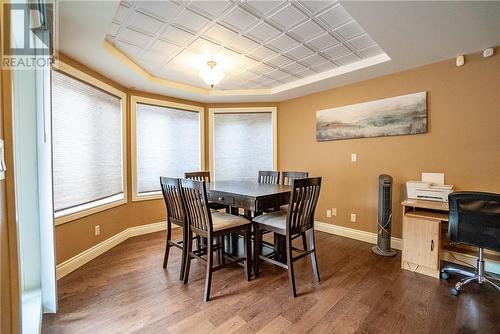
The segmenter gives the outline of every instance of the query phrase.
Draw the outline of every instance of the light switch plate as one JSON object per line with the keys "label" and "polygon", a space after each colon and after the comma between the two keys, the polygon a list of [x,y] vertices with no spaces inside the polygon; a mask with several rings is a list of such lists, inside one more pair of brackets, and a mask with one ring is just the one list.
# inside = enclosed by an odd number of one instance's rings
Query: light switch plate
{"label": "light switch plate", "polygon": [[351,160],[352,162],[356,162],[357,160],[357,154],[356,153],[352,153],[351,156]]}
{"label": "light switch plate", "polygon": [[356,214],[352,213],[351,214],[351,222],[356,222]]}

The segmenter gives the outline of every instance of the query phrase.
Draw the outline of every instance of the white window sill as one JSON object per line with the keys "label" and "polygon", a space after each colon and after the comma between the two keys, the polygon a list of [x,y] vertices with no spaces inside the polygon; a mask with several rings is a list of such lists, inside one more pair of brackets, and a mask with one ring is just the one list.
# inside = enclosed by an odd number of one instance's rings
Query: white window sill
{"label": "white window sill", "polygon": [[72,208],[60,211],[55,213],[55,226],[59,225],[87,216],[119,206],[127,203],[126,195],[122,193],[89,203]]}
{"label": "white window sill", "polygon": [[132,201],[143,201],[150,200],[163,199],[163,196],[161,191],[153,191],[155,192],[150,192],[138,194],[135,194],[132,199]]}

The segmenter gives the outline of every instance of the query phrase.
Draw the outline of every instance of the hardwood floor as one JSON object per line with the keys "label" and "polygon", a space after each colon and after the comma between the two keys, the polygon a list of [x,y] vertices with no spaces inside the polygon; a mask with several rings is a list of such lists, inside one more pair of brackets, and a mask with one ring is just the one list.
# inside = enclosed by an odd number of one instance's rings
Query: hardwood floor
{"label": "hardwood floor", "polygon": [[[44,315],[42,332],[47,333],[247,333],[437,333],[500,333],[500,293],[487,286],[469,285],[459,298],[450,295],[449,289],[456,280],[442,281],[400,270],[400,254],[393,258],[385,258],[372,254],[370,244],[317,232],[318,256],[321,281],[319,285],[313,283],[311,266],[308,258],[296,262],[297,299],[290,298],[287,271],[268,264],[263,264],[260,277],[246,283],[242,267],[224,269],[213,274],[212,301],[203,303],[205,264],[193,259],[189,284],[184,286],[179,280],[180,251],[173,247],[167,270],[162,269],[165,238],[164,231],[130,239],[58,281],[59,309],[58,315]],[[178,238],[181,230],[175,229],[173,235]]]}

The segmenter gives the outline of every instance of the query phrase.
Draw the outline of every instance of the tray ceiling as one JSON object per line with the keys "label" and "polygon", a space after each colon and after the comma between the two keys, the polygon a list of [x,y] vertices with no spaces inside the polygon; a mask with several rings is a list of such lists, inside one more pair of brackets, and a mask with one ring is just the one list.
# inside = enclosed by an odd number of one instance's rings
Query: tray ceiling
{"label": "tray ceiling", "polygon": [[309,77],[348,65],[355,69],[353,64],[385,53],[340,4],[334,1],[220,1],[121,1],[106,36],[106,40],[152,76],[198,87],[208,88],[198,74],[208,59],[215,59],[224,69],[227,77],[215,88],[227,90],[274,88]]}

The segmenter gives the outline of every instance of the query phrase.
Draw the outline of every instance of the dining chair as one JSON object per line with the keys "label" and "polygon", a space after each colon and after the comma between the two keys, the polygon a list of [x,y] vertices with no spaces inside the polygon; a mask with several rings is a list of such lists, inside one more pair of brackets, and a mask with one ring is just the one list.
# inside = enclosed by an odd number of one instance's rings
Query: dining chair
{"label": "dining chair", "polygon": [[[253,219],[255,234],[254,257],[254,271],[256,278],[259,272],[259,266],[260,260],[267,261],[288,270],[288,274],[291,288],[292,296],[297,296],[296,291],[294,271],[294,262],[310,254],[314,277],[317,282],[321,281],[317,262],[314,232],[314,214],[320,192],[321,184],[321,177],[315,177],[313,178],[292,179],[289,206],[288,211],[282,210],[267,214],[261,215]],[[271,258],[276,254],[272,253],[266,256],[261,254],[262,240],[262,230],[271,231],[285,237],[286,253],[286,264]],[[296,248],[292,245],[292,241],[296,238],[301,236],[307,231],[309,231],[310,249],[307,249],[307,243],[303,249]],[[294,256],[294,252],[300,255]]]}
{"label": "dining chair", "polygon": [[258,174],[258,183],[275,184],[279,184],[280,177],[280,173],[276,171],[259,171]]}
{"label": "dining chair", "polygon": [[[197,171],[195,172],[185,172],[184,175],[185,179],[190,179],[200,181],[211,182],[210,173],[209,171]],[[230,209],[228,205],[223,204],[215,202],[209,201],[209,207],[214,210],[219,210],[224,209],[228,214],[230,211]]]}
{"label": "dining chair", "polygon": [[[184,284],[188,283],[191,260],[194,257],[207,262],[204,298],[205,302],[210,300],[210,291],[213,272],[220,270],[227,264],[245,262],[245,279],[249,282],[251,273],[251,245],[250,241],[251,229],[251,222],[243,217],[222,212],[210,210],[207,198],[206,185],[204,181],[199,181],[187,179],[181,181],[181,194],[186,212],[188,224],[188,236],[187,240],[192,240],[193,233],[208,240],[202,248],[195,251],[192,250],[192,242],[188,242],[184,278]],[[218,266],[214,266],[213,253],[215,251],[223,250],[224,244],[220,242],[224,236],[232,233],[236,233],[244,236],[244,257],[235,259],[228,262],[219,262]],[[205,259],[201,255],[206,255]]]}
{"label": "dining chair", "polygon": [[[167,266],[170,248],[173,246],[180,249],[182,252],[180,274],[180,280],[183,280],[185,262],[186,258],[187,250],[185,246],[186,242],[187,228],[185,211],[182,202],[180,190],[180,179],[174,178],[160,177],[160,181],[161,187],[167,210],[167,236],[165,252],[163,264],[163,268],[164,270]],[[181,240],[174,241],[171,236],[172,224],[179,226],[183,228],[183,239]]]}
{"label": "dining chair", "polygon": [[307,178],[309,174],[308,172],[296,171],[285,171],[283,172],[282,173],[282,179],[281,183],[284,185],[291,185],[291,181],[295,179],[302,178]]}

